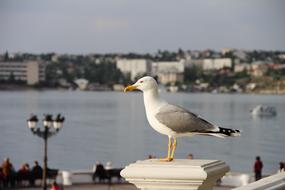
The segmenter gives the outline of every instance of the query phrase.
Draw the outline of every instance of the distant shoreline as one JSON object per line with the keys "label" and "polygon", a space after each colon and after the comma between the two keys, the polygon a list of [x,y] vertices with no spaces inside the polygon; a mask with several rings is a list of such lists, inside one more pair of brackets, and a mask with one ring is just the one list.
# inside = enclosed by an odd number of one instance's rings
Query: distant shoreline
{"label": "distant shoreline", "polygon": [[[5,86],[0,85],[0,92],[15,91],[76,91],[95,92],[122,92],[124,91],[108,90],[83,90],[71,89],[56,87],[58,88],[44,87],[36,87],[30,86],[10,85],[3,85]],[[285,90],[279,90],[279,92],[276,92],[276,90],[272,90],[260,89],[260,90],[253,92],[215,92],[215,93],[204,91],[186,91],[170,92],[167,93],[192,93],[196,94],[196,93],[215,94],[244,94],[263,95],[285,95]]]}

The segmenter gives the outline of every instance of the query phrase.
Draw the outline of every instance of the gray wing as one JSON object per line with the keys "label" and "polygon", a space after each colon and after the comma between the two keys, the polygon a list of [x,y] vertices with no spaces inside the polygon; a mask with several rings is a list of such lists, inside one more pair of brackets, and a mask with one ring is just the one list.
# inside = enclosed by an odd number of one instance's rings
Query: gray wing
{"label": "gray wing", "polygon": [[212,131],[215,129],[215,126],[207,121],[201,118],[197,115],[181,107],[169,104],[162,106],[159,110],[159,111],[155,116],[157,120],[174,131],[178,133],[196,132],[200,133],[204,133]]}

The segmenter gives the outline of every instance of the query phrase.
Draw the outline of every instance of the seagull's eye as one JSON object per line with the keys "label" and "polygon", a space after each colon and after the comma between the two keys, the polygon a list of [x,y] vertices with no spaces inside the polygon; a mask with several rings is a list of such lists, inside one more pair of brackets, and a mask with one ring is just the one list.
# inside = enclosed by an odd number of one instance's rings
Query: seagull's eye
{"label": "seagull's eye", "polygon": [[143,83],[143,81],[140,81],[140,83]]}

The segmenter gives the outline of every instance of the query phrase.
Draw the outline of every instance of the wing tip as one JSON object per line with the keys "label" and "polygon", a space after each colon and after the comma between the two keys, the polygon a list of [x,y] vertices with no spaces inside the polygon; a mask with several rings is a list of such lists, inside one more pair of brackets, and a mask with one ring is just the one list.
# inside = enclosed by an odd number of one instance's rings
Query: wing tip
{"label": "wing tip", "polygon": [[[219,128],[214,128],[216,129],[212,132],[215,133],[224,137],[230,136],[233,137],[241,136],[241,131],[237,129],[233,129],[218,127]],[[216,136],[218,135],[213,135]]]}

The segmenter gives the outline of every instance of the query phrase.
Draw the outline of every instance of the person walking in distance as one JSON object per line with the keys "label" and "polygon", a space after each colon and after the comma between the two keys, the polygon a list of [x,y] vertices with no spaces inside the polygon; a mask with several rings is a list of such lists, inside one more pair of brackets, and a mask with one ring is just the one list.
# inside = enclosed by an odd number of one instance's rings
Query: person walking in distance
{"label": "person walking in distance", "polygon": [[285,171],[285,167],[283,162],[280,162],[279,164],[279,168],[277,172],[278,173],[284,172]]}
{"label": "person walking in distance", "polygon": [[257,156],[255,161],[254,166],[255,180],[257,181],[261,179],[262,177],[262,173],[263,163],[260,158],[260,156]]}

